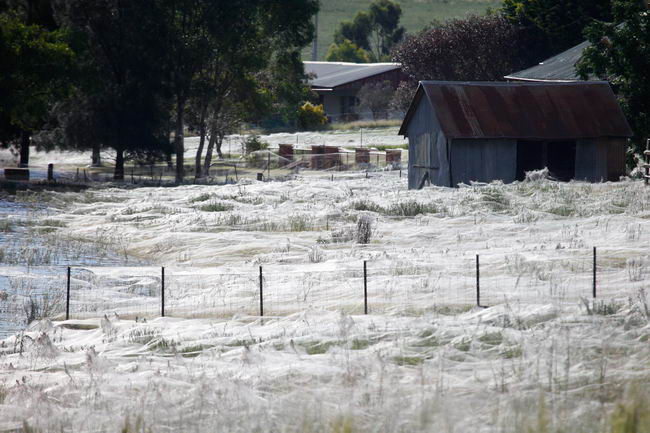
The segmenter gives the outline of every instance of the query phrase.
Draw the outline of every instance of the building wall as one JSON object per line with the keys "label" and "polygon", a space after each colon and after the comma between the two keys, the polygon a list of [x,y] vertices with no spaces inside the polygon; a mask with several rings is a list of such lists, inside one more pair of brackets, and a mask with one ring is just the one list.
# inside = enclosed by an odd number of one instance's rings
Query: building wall
{"label": "building wall", "polygon": [[607,142],[608,152],[607,156],[608,166],[608,174],[607,181],[617,181],[626,174],[626,158],[627,138],[608,138],[603,140]]}
{"label": "building wall", "polygon": [[408,177],[409,189],[417,189],[427,184],[443,186],[450,186],[449,164],[447,140],[442,131],[428,99],[424,96],[411,119],[408,126],[409,152],[409,166]]}
{"label": "building wall", "polygon": [[[351,106],[352,100],[358,103],[357,94],[363,85],[371,83],[382,83],[388,81],[393,89],[397,88],[398,84],[405,77],[401,70],[397,69],[339,86],[330,91],[324,91],[320,92],[321,98],[321,102],[324,106],[324,110],[326,114],[332,122],[359,120],[367,120],[372,119],[372,113],[367,111],[362,111],[358,105]],[[399,113],[391,111],[387,113],[389,118],[396,117]],[[348,98],[345,102],[341,98]]]}
{"label": "building wall", "polygon": [[575,178],[578,180],[584,180],[592,182],[615,181],[621,176],[625,175],[625,150],[627,143],[626,138],[601,138],[599,139],[583,139],[577,140],[576,153],[576,171]]}
{"label": "building wall", "polygon": [[452,177],[450,185],[455,186],[461,183],[469,184],[471,182],[490,182],[496,180],[501,180],[506,183],[512,182],[516,179],[517,140],[503,139],[457,139],[451,141],[451,157],[450,161]]}

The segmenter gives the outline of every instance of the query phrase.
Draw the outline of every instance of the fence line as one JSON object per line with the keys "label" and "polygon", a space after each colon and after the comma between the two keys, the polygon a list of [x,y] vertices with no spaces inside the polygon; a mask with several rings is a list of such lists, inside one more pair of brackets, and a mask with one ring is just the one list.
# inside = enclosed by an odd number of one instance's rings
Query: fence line
{"label": "fence line", "polygon": [[441,254],[424,261],[385,260],[365,261],[324,269],[327,264],[302,265],[303,271],[280,265],[260,267],[258,272],[233,272],[200,268],[189,271],[185,268],[117,267],[0,267],[0,323],[13,316],[37,317],[46,315],[61,318],[88,318],[114,314],[127,318],[138,318],[163,316],[188,317],[280,316],[314,308],[341,310],[355,314],[382,313],[417,314],[442,308],[488,307],[506,302],[574,304],[586,299],[619,299],[635,296],[646,288],[646,278],[650,273],[650,257],[643,249],[592,249],[483,254],[450,259]]}

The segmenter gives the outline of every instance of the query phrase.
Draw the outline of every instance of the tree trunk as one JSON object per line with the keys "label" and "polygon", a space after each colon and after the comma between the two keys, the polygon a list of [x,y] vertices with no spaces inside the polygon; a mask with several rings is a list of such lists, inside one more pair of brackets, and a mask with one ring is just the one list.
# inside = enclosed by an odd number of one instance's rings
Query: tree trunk
{"label": "tree trunk", "polygon": [[223,137],[224,139],[223,135],[220,135],[216,143],[216,148],[218,156],[219,159],[223,159],[222,149]]}
{"label": "tree trunk", "polygon": [[29,163],[29,155],[30,149],[29,149],[31,138],[31,134],[26,131],[22,131],[21,135],[20,152],[20,156],[19,167],[28,167]]}
{"label": "tree trunk", "polygon": [[170,145],[172,142],[171,135],[172,137],[172,123],[171,118],[167,123],[166,133],[167,137],[167,145],[168,145],[165,149],[165,160],[167,164],[167,168],[169,169],[173,169],[172,152],[173,154],[173,152]]}
{"label": "tree trunk", "polygon": [[207,178],[209,175],[209,171],[211,163],[212,156],[215,143],[220,135],[212,130],[206,151],[206,154],[203,169],[203,176]]}
{"label": "tree trunk", "polygon": [[120,181],[124,180],[124,150],[122,146],[116,147],[116,159],[113,180]]}
{"label": "tree trunk", "polygon": [[175,131],[175,141],[176,163],[176,183],[182,183],[185,175],[184,160],[184,119],[185,101],[184,97],[179,97],[177,101],[177,107]]}
{"label": "tree trunk", "polygon": [[173,169],[172,151],[167,151],[165,157],[166,156],[167,169]]}
{"label": "tree trunk", "polygon": [[101,157],[100,155],[101,145],[98,143],[93,144],[91,160],[93,162],[91,163],[92,167],[101,167]]}
{"label": "tree trunk", "polygon": [[200,120],[200,140],[195,159],[195,178],[197,179],[202,176],[201,163],[202,154],[205,142],[206,132],[207,129],[205,120],[207,108],[204,106],[201,111]]}

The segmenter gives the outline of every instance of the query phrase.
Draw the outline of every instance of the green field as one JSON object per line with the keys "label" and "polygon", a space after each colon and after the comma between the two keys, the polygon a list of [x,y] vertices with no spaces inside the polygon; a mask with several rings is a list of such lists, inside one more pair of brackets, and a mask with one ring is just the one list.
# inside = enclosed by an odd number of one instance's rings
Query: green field
{"label": "green field", "polygon": [[[417,32],[434,20],[443,21],[450,18],[462,17],[469,13],[482,14],[490,7],[496,8],[501,4],[501,0],[396,0],[400,3],[403,12],[401,22],[408,32]],[[340,22],[344,20],[351,20],[358,11],[367,9],[372,0],[321,0],[321,9],[319,14],[318,43],[318,60],[323,60],[329,46],[333,40],[333,35]],[[311,46],[303,51],[303,58],[307,60],[311,59]]]}

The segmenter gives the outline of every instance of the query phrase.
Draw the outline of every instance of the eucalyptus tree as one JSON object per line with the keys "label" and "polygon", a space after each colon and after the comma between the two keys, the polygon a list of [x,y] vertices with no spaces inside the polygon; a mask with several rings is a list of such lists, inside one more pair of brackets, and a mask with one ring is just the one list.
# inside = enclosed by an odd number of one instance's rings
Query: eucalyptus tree
{"label": "eucalyptus tree", "polygon": [[176,179],[178,183],[185,177],[184,162],[184,131],[187,103],[191,104],[201,124],[199,129],[210,135],[204,167],[200,167],[203,148],[200,144],[196,157],[196,177],[206,173],[215,147],[219,150],[222,137],[242,120],[254,118],[262,114],[273,98],[271,83],[264,81],[265,73],[273,63],[274,59],[292,57],[312,40],[314,30],[311,18],[318,10],[318,0],[245,0],[233,1],[197,0],[160,0],[162,5],[163,24],[166,30],[165,45],[169,48],[166,66],[169,72],[171,87],[175,102],[175,129]]}

